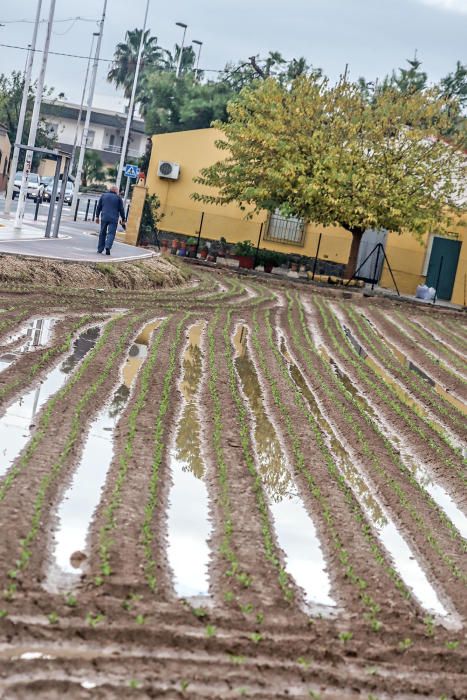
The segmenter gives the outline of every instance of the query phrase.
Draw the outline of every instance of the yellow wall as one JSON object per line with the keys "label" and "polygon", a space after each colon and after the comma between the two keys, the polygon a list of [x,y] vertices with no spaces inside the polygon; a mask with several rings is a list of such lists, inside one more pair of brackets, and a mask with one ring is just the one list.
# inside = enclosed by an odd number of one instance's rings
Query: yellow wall
{"label": "yellow wall", "polygon": [[[148,171],[147,182],[149,193],[157,194],[161,202],[161,211],[163,218],[160,224],[161,230],[193,236],[198,234],[203,211],[202,237],[216,240],[223,236],[230,243],[249,239],[256,246],[263,222],[263,239],[260,246],[286,253],[293,253],[314,257],[319,235],[323,233],[320,249],[320,258],[342,263],[347,261],[350,248],[350,234],[339,227],[319,227],[311,224],[307,226],[304,245],[284,244],[267,240],[267,212],[254,216],[250,219],[246,219],[246,212],[241,211],[236,204],[221,206],[197,202],[190,198],[194,191],[215,194],[215,190],[197,185],[193,181],[203,167],[207,167],[220,158],[222,154],[215,146],[215,140],[222,136],[220,131],[213,129],[203,129],[190,131],[153,136],[153,147],[151,161]],[[157,176],[158,163],[162,160],[179,163],[181,167],[179,180],[162,179]]]}
{"label": "yellow wall", "polygon": [[[285,244],[267,240],[267,214],[255,215],[249,220],[236,204],[218,206],[194,201],[191,197],[192,192],[209,193],[209,189],[192,182],[201,169],[210,165],[221,158],[223,153],[216,148],[215,141],[223,135],[216,129],[203,129],[176,133],[153,136],[152,155],[147,177],[148,192],[157,194],[160,199],[163,217],[159,229],[192,236],[198,234],[203,211],[202,237],[216,240],[223,236],[230,243],[249,239],[256,246],[262,222],[264,226],[262,247],[289,254],[293,253],[311,257],[315,256],[319,234],[323,233],[318,258],[334,262],[346,263],[350,252],[351,234],[339,227],[325,227],[312,224],[307,225],[303,245]],[[390,232],[387,240],[386,253],[401,293],[414,294],[417,286],[425,281],[424,273],[429,235],[425,236],[421,243],[407,232],[400,235]],[[467,242],[461,248],[461,256],[452,301],[463,304],[463,275],[467,273]],[[157,176],[158,163],[162,160],[179,163],[181,167],[179,180],[162,179]],[[384,287],[393,288],[393,282],[385,264],[380,284]],[[467,229],[458,229],[459,240],[465,237]]]}

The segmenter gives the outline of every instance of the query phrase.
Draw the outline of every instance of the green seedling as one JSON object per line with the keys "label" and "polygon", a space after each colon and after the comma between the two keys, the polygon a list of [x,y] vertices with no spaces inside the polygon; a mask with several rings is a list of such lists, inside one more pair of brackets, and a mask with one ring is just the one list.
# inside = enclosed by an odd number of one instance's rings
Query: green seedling
{"label": "green seedling", "polygon": [[240,604],[240,608],[243,613],[245,614],[249,614],[253,612],[253,605],[250,603],[246,603],[248,604]]}
{"label": "green seedling", "polygon": [[434,618],[428,615],[424,618],[424,622],[427,634],[432,637],[434,633],[434,628],[435,622]]}
{"label": "green seedling", "polygon": [[180,685],[182,694],[183,693],[187,690],[187,689],[189,685],[189,681],[185,680],[181,680]]}
{"label": "green seedling", "polygon": [[141,682],[139,680],[135,679],[131,679],[129,682],[129,687],[132,689],[137,689],[141,686]]}
{"label": "green seedling", "polygon": [[205,608],[201,607],[197,607],[199,608],[194,608],[192,609],[193,613],[198,619],[202,619],[206,617],[207,617],[208,614]]}
{"label": "green seedling", "polygon": [[247,573],[243,572],[237,575],[237,579],[242,586],[246,588],[249,588],[251,584],[251,578]]}
{"label": "green seedling", "polygon": [[353,633],[349,631],[344,631],[339,634],[339,638],[344,644],[352,639],[353,635]]}
{"label": "green seedling", "polygon": [[413,645],[413,641],[409,638],[405,638],[405,639],[400,641],[398,646],[401,651],[407,650],[408,649]]}
{"label": "green seedling", "polygon": [[264,621],[264,613],[260,612],[256,614],[256,621],[258,625],[262,624]]}
{"label": "green seedling", "polygon": [[303,657],[300,657],[297,659],[297,663],[305,669],[308,669],[311,665],[311,661],[308,660]]}
{"label": "green seedling", "polygon": [[457,640],[453,640],[451,641],[447,641],[445,644],[446,648],[450,650],[456,650],[459,645],[459,641]]}
{"label": "green seedling", "polygon": [[136,623],[140,625],[144,625],[145,623],[145,618],[143,614],[138,614],[135,619]]}
{"label": "green seedling", "polygon": [[240,665],[244,663],[246,659],[246,657],[241,655],[230,655],[230,659],[232,663]]}
{"label": "green seedling", "polygon": [[366,672],[370,675],[374,675],[376,674],[378,670],[377,667],[373,666],[366,667]]}
{"label": "green seedling", "polygon": [[77,600],[75,596],[70,593],[65,598],[65,604],[69,607],[76,607],[77,603]]}
{"label": "green seedling", "polygon": [[263,640],[263,636],[261,633],[255,632],[250,634],[250,639],[256,644],[257,644]]}
{"label": "green seedling", "polygon": [[50,624],[55,624],[59,621],[59,617],[57,613],[55,612],[51,612],[48,616],[48,620]]}
{"label": "green seedling", "polygon": [[244,696],[248,693],[247,692],[246,688],[242,687],[240,688],[238,688],[237,691],[239,695]]}
{"label": "green seedling", "polygon": [[375,619],[373,619],[371,623],[371,627],[374,632],[377,632],[381,630],[382,624],[379,620]]}
{"label": "green seedling", "polygon": [[226,591],[224,594],[224,598],[225,602],[229,603],[233,602],[233,601],[235,597],[233,592],[231,591]]}
{"label": "green seedling", "polygon": [[215,626],[213,625],[207,625],[205,629],[205,630],[206,635],[208,638],[216,636],[217,631]]}
{"label": "green seedling", "polygon": [[311,688],[308,692],[310,697],[314,699],[315,700],[320,700],[321,696],[321,694],[317,691],[311,690]]}
{"label": "green seedling", "polygon": [[105,620],[105,616],[101,614],[99,614],[93,615],[93,614],[89,612],[86,617],[86,621],[91,627],[95,628],[97,625]]}
{"label": "green seedling", "polygon": [[8,613],[6,609],[0,609],[0,619],[7,617]]}

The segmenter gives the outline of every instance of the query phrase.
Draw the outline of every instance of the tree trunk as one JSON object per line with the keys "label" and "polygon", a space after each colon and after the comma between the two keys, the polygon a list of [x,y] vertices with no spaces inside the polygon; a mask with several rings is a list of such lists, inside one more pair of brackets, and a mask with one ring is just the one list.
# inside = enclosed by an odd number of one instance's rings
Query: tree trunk
{"label": "tree trunk", "polygon": [[355,272],[357,267],[357,263],[359,250],[362,237],[366,229],[359,227],[352,228],[346,228],[352,235],[352,240],[350,252],[348,261],[345,269],[344,276],[345,279],[351,279]]}

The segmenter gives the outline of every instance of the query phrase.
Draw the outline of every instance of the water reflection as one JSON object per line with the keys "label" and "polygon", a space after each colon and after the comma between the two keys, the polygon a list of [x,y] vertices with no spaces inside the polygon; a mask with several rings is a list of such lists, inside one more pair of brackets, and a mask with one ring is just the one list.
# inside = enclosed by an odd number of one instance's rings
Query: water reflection
{"label": "water reflection", "polygon": [[11,345],[24,337],[24,341],[16,348],[10,352],[3,353],[0,357],[0,373],[6,369],[18,359],[21,354],[33,351],[37,348],[46,346],[50,339],[53,327],[57,319],[53,317],[46,317],[31,320],[17,333],[9,337],[6,344]]}
{"label": "water reflection", "polygon": [[51,370],[42,383],[24,395],[9,407],[0,419],[0,476],[4,475],[18,456],[30,438],[34,427],[35,416],[42,407],[66,382],[67,376],[94,345],[100,333],[100,329],[96,327],[85,330],[73,343],[73,352],[55,368]]}
{"label": "water reflection", "polygon": [[191,326],[188,333],[188,340],[182,357],[182,375],[179,386],[183,401],[180,416],[177,422],[174,445],[170,452],[170,461],[172,484],[169,496],[168,527],[168,560],[173,573],[175,592],[180,597],[207,596],[209,588],[208,568],[209,564],[209,548],[208,541],[211,531],[208,515],[209,509],[208,494],[204,479],[205,470],[201,442],[201,426],[199,416],[198,399],[203,365],[202,335],[205,328],[205,322],[201,321]]}
{"label": "water reflection", "polygon": [[52,555],[52,563],[47,572],[45,588],[51,591],[66,590],[74,585],[82,572],[82,565],[85,558],[86,540],[92,516],[99,502],[100,497],[113,456],[113,445],[115,429],[119,419],[128,401],[138,372],[147,356],[149,342],[154,331],[158,328],[163,320],[159,319],[147,324],[132,345],[121,371],[123,382],[115,391],[110,401],[100,412],[92,423],[84,446],[79,465],[74,475],[72,483],[66,492],[58,510],[58,525],[54,535],[54,547]]}
{"label": "water reflection", "polygon": [[314,524],[302,502],[292,475],[288,468],[276,431],[266,412],[263,395],[255,367],[249,355],[247,343],[248,331],[247,326],[239,325],[233,337],[235,352],[235,366],[242,390],[250,407],[254,422],[253,438],[258,468],[269,502],[279,544],[286,556],[286,568],[301,588],[305,591],[307,602],[330,606],[336,605],[330,594],[331,585],[326,569],[326,565]]}

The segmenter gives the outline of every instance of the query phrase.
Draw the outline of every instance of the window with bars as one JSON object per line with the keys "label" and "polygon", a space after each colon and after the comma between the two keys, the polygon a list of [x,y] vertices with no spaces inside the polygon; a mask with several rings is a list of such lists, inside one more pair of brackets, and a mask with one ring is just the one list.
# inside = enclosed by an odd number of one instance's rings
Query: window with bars
{"label": "window with bars", "polygon": [[267,232],[265,236],[265,240],[287,243],[302,246],[304,245],[305,231],[305,221],[297,217],[286,217],[280,214],[280,210],[276,210],[270,217]]}

